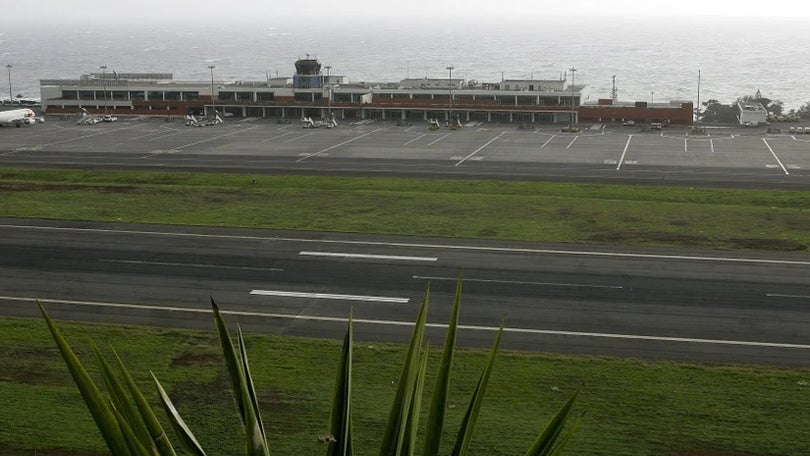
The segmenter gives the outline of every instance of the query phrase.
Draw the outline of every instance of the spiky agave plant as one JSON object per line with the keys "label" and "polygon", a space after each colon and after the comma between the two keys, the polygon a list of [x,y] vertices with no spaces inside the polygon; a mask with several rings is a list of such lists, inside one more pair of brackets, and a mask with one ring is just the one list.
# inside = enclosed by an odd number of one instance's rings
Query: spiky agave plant
{"label": "spiky agave plant", "polygon": [[[114,352],[120,374],[124,379],[126,390],[105,359],[91,340],[91,347],[107,388],[108,397],[102,393],[40,302],[40,310],[76,384],[110,451],[113,456],[176,456],[175,450],[147,401],[118,355]],[[245,454],[251,456],[269,456],[267,441],[249,368],[247,355],[241,329],[237,330],[238,351],[234,345],[218,307],[212,298],[213,312],[235,399],[245,433]],[[155,375],[150,371],[161,402],[179,442],[179,446],[184,453],[197,456],[205,456],[204,451],[184,421]]]}
{"label": "spiky agave plant", "polygon": [[[114,353],[126,389],[91,340],[91,347],[109,393],[109,398],[101,392],[41,304],[40,309],[59,349],[111,453],[115,456],[176,456],[175,451],[151,408],[118,355]],[[379,450],[380,456],[409,456],[415,453],[429,349],[424,340],[430,292],[428,284],[407,350],[396,392]],[[269,456],[266,436],[250,371],[242,331],[237,327],[237,344],[235,348],[218,307],[212,299],[214,317],[235,399],[246,437],[245,454],[251,456]],[[326,456],[349,456],[353,454],[351,417],[353,329],[350,314],[335,385]],[[459,275],[453,306],[425,431],[423,456],[438,456],[449,394],[450,372],[455,350],[463,279]],[[504,329],[503,321],[468,405],[451,452],[452,456],[466,456]],[[579,425],[580,419],[566,429],[578,390],[549,422],[527,451],[525,456],[554,456],[560,453]],[[206,455],[179,414],[157,378],[150,371],[162,404],[184,453],[194,455]]]}

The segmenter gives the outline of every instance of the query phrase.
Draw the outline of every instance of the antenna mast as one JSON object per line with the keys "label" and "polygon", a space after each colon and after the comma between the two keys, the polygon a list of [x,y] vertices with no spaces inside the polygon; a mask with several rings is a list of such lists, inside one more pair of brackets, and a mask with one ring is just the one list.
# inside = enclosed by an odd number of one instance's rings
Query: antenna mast
{"label": "antenna mast", "polygon": [[618,90],[616,84],[616,75],[612,75],[612,85],[611,98],[614,104],[618,102]]}

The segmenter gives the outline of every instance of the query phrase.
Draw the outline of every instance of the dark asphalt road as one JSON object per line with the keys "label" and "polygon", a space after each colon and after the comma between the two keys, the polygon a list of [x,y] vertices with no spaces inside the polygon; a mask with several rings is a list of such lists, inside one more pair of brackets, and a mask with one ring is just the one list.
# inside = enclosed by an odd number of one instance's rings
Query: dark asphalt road
{"label": "dark asphalt road", "polygon": [[[51,314],[58,318],[212,329],[208,298],[212,296],[248,331],[331,337],[341,337],[350,308],[354,311],[358,339],[405,342],[428,280],[431,284],[430,323],[444,323],[448,317],[456,275],[464,272],[461,343],[470,346],[489,346],[502,316],[509,327],[503,346],[514,349],[698,361],[810,366],[810,259],[802,255],[768,255],[749,253],[680,252],[461,240],[160,226],[33,221],[0,219],[0,307],[4,315],[37,316],[35,298],[44,299]],[[434,344],[442,339],[441,327],[430,334]]]}

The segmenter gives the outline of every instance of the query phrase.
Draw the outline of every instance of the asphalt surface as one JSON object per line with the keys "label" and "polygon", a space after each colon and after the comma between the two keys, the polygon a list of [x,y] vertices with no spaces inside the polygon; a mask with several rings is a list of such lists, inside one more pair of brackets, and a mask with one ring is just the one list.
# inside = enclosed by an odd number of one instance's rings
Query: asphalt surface
{"label": "asphalt surface", "polygon": [[428,282],[431,288],[429,322],[437,326],[428,331],[432,344],[441,344],[457,277],[464,271],[460,345],[489,347],[501,318],[507,319],[503,347],[522,350],[680,360],[798,366],[810,366],[810,285],[807,280],[810,264],[806,256],[598,248],[586,246],[252,230],[0,219],[0,314],[37,317],[36,299],[41,299],[55,318],[190,328],[213,329],[209,298],[215,298],[233,323],[239,322],[247,331],[339,338],[344,334],[348,313],[353,310],[357,339],[406,342]]}
{"label": "asphalt surface", "polygon": [[429,131],[426,123],[400,127],[393,122],[368,121],[345,123],[334,129],[304,129],[300,123],[277,124],[267,119],[230,119],[223,125],[199,128],[185,126],[181,118],[170,122],[154,119],[123,119],[118,122],[76,126],[75,119],[57,120],[26,128],[0,128],[0,165],[12,166],[239,171],[255,173],[308,173],[402,176],[441,176],[579,182],[645,183],[649,184],[802,189],[810,188],[810,134],[767,134],[764,128],[710,128],[707,135],[693,135],[683,127],[671,127],[659,132],[641,132],[637,127],[584,128],[578,133],[564,133],[552,125],[526,129],[500,124],[471,124],[459,130]]}

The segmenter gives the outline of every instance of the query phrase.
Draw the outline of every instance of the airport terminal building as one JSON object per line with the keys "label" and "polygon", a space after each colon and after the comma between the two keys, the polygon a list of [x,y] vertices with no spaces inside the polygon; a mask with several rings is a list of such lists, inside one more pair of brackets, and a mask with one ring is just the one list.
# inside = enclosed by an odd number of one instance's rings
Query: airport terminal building
{"label": "airport terminal building", "polygon": [[433,119],[443,122],[457,121],[463,123],[478,121],[536,124],[566,124],[584,122],[620,122],[626,119],[647,122],[666,122],[676,124],[692,124],[692,104],[683,102],[658,106],[583,104],[589,98],[588,85],[568,83],[565,76],[550,80],[503,80],[497,83],[482,83],[449,77],[445,78],[410,78],[395,82],[371,82],[349,83],[344,76],[323,74],[319,61],[309,57],[295,62],[296,73],[290,78],[270,78],[260,81],[215,81],[212,75],[211,81],[178,81],[169,73],[125,73],[107,72],[86,74],[77,79],[47,79],[40,82],[43,113],[47,115],[74,115],[81,112],[122,116],[172,116],[203,115],[217,111],[226,117],[323,118],[332,112],[338,120],[370,119],[415,122]]}

